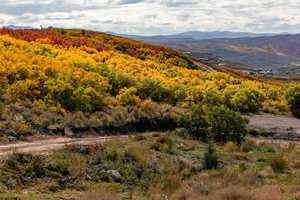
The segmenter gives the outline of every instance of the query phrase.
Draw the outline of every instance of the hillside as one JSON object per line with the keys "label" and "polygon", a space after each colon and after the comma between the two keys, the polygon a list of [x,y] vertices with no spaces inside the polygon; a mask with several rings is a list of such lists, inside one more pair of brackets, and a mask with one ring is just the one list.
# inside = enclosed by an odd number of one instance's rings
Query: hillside
{"label": "hillside", "polygon": [[[203,63],[172,49],[97,32],[53,28],[42,30],[18,30],[0,29],[0,199],[99,200],[139,199],[202,200],[223,200],[228,197],[241,197],[241,199],[266,200],[266,194],[272,199],[284,200],[299,196],[296,186],[299,180],[299,148],[298,144],[285,146],[268,144],[263,140],[248,138],[246,114],[264,112],[300,116],[300,84],[292,82],[286,82],[250,75],[221,66]],[[286,123],[277,124],[271,116],[269,129],[289,127],[284,135],[291,139],[296,139],[290,134],[298,131],[298,127],[294,130]],[[255,134],[271,136],[274,132],[254,132],[260,128],[261,116],[256,114],[256,119],[249,124]]]}
{"label": "hillside", "polygon": [[123,132],[153,130],[167,130],[176,128],[178,116],[195,106],[204,106],[207,111],[216,106],[225,106],[233,110],[241,112],[255,112],[261,110],[280,113],[298,112],[298,107],[291,107],[287,98],[294,95],[295,84],[262,79],[258,77],[251,76],[221,67],[212,72],[201,71],[209,66],[196,62],[179,52],[168,48],[139,42],[102,33],[80,30],[48,29],[41,31],[0,29],[0,78],[1,82],[0,93],[1,110],[0,127],[1,136],[4,141],[18,139],[29,135],[42,134],[84,135],[86,133],[101,134],[105,131],[116,132]]}
{"label": "hillside", "polygon": [[188,39],[174,39],[152,38],[144,38],[143,41],[171,47],[178,50],[191,52],[195,54],[200,53],[209,53],[223,58],[230,61],[242,63],[242,64],[260,68],[271,69],[269,68],[275,69],[297,65],[300,63],[300,52],[298,48],[300,41],[300,34],[296,35],[282,35],[266,37],[245,38],[225,39],[198,40]]}

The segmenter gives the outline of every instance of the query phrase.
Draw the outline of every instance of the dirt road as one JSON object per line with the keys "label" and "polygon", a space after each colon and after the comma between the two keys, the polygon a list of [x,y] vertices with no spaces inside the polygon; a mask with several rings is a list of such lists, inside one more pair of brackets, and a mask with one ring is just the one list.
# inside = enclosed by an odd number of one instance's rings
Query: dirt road
{"label": "dirt road", "polygon": [[69,145],[82,145],[99,144],[104,143],[110,141],[114,139],[120,139],[125,140],[129,138],[129,136],[109,136],[105,137],[105,136],[100,137],[82,138],[78,139],[66,138],[62,137],[53,139],[42,140],[33,142],[22,142],[15,144],[4,145],[0,146],[0,157],[4,157],[11,154],[15,152],[18,153],[42,153],[47,152],[53,150],[57,150],[62,149]]}

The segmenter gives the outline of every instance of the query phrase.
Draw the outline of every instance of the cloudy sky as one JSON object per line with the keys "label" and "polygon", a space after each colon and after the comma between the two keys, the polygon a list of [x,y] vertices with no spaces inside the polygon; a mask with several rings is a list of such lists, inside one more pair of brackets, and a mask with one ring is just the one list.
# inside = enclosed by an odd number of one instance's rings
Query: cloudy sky
{"label": "cloudy sky", "polygon": [[103,31],[111,31],[121,33],[146,35],[159,34],[169,34],[195,30],[200,31],[213,31],[217,30],[234,31],[261,32],[300,32],[300,0],[0,0],[0,26],[13,24],[16,25],[27,25],[35,27],[42,25],[45,27],[50,26],[72,28],[82,28]]}

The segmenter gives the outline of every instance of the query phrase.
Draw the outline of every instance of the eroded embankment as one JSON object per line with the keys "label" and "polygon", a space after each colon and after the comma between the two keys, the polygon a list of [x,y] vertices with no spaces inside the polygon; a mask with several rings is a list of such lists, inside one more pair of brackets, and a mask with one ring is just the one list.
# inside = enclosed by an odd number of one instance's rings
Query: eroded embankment
{"label": "eroded embankment", "polygon": [[286,116],[270,114],[258,114],[256,115],[248,115],[247,118],[249,118],[249,123],[247,127],[252,135],[257,135],[270,136],[270,138],[277,140],[298,141],[300,141],[300,119],[295,118]]}

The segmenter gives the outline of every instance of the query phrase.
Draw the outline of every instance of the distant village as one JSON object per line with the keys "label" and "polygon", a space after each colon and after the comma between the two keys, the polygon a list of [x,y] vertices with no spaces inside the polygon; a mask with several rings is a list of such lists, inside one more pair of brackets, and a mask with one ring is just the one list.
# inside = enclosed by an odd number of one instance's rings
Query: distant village
{"label": "distant village", "polygon": [[[239,69],[239,71],[252,75],[257,75],[270,76],[274,76],[275,74],[273,70],[274,69],[265,69],[261,68],[258,68],[249,70],[245,69]],[[231,65],[226,63],[220,63],[217,65],[227,67],[231,67]]]}

